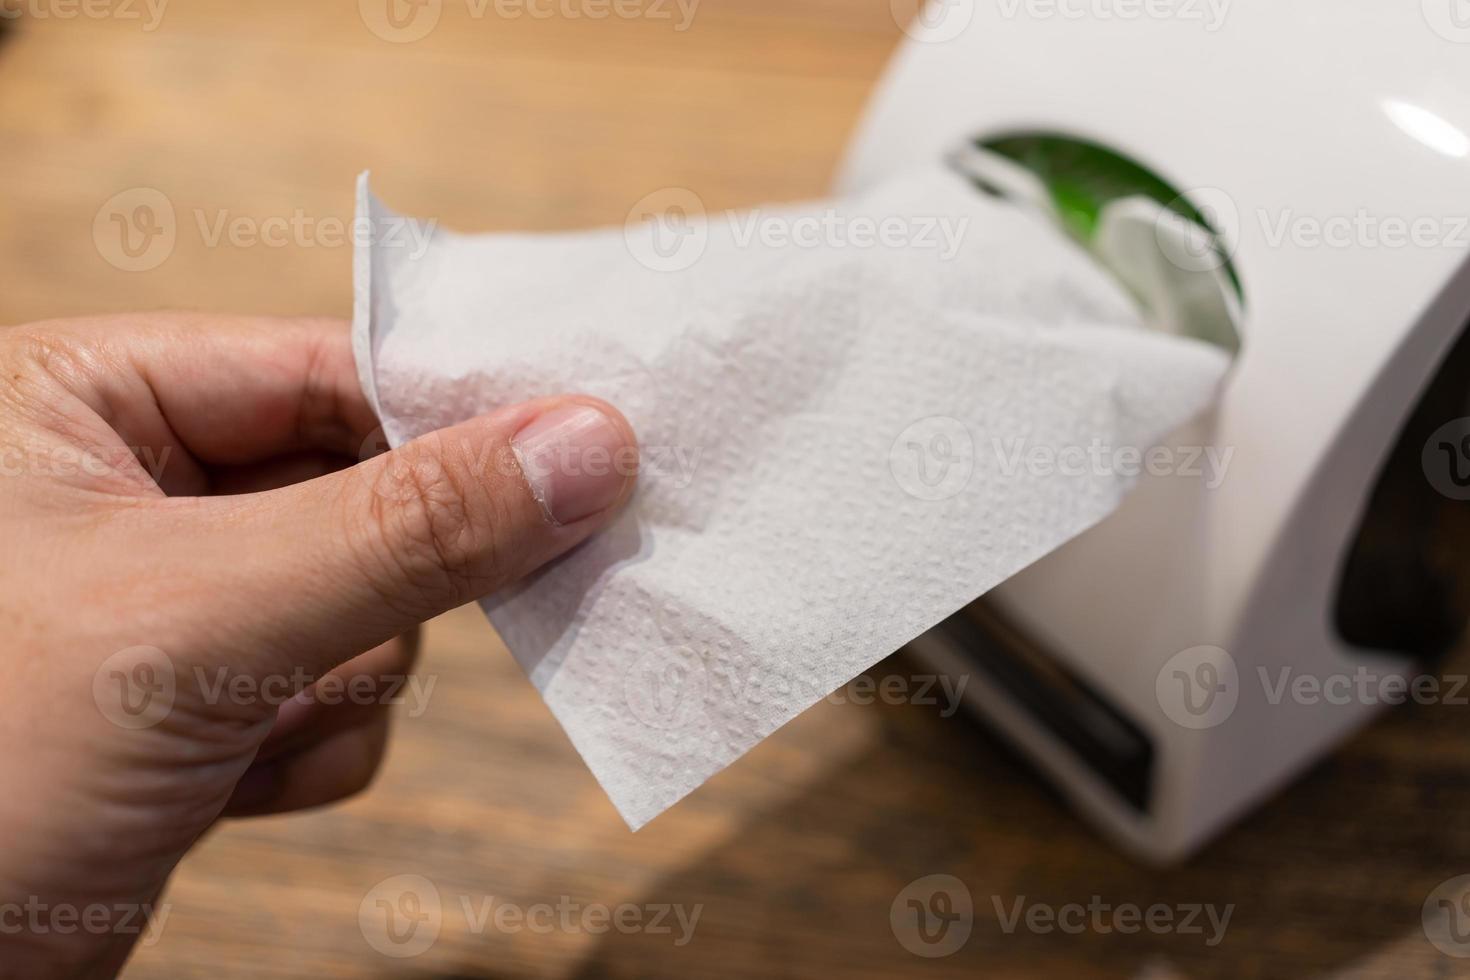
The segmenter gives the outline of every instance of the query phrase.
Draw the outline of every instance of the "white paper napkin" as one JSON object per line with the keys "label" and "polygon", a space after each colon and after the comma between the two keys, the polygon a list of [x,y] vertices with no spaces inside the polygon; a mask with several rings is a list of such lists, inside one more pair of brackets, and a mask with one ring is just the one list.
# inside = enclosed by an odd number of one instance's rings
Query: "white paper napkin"
{"label": "white paper napkin", "polygon": [[1229,360],[1215,347],[1142,329],[1128,300],[1088,257],[1036,217],[995,201],[939,167],[900,178],[857,198],[703,218],[694,203],[646,224],[577,234],[463,236],[436,229],[425,246],[359,182],[359,212],[374,230],[357,252],[355,338],[362,379],[393,443],[522,399],[563,392],[593,393],[620,407],[641,437],[644,467],[634,503],[613,527],[520,586],[483,602],[488,615],[630,827],[640,827],[803,710],[943,618],[1110,513],[1132,482],[1124,467],[1056,464],[1145,451],[1209,403]]}

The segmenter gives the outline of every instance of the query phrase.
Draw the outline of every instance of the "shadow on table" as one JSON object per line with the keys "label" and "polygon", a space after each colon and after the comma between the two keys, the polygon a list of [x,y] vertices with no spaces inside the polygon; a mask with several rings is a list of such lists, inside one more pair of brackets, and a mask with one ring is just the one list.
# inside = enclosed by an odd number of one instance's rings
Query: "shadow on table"
{"label": "shadow on table", "polygon": [[[933,708],[876,706],[850,709],[880,711],[889,736],[871,752],[752,824],[737,838],[642,896],[646,906],[703,907],[689,942],[676,946],[677,933],[607,935],[576,976],[778,977],[1017,976],[1310,976],[1331,973],[1377,956],[1439,972],[1470,964],[1438,953],[1422,934],[1421,909],[1436,884],[1470,870],[1470,780],[1465,779],[1464,706],[1400,707],[1184,866],[1163,871],[1132,864],[1070,813],[1021,760],[973,722],[939,718]],[[889,916],[896,897],[911,882],[934,873],[958,877],[972,895],[975,925],[963,947],[942,958],[921,958],[902,947]],[[1104,933],[1089,922],[1128,924],[1118,910],[1129,904],[1146,910],[1162,902],[1181,928],[1166,932]],[[1073,932],[1030,930],[1015,914],[1038,904],[1055,909]],[[1221,938],[1217,922],[1234,905]]]}

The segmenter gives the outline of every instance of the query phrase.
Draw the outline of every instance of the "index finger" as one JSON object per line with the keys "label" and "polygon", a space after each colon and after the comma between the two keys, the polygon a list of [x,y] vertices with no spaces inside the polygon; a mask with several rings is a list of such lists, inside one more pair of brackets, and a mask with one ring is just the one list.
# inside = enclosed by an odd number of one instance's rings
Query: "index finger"
{"label": "index finger", "polygon": [[378,424],[358,382],[347,321],[333,318],[287,318],[190,313],[147,313],[49,322],[31,327],[86,351],[82,370],[68,380],[75,394],[90,403],[128,444],[161,448],[173,444],[203,464],[227,465],[249,464],[294,451],[319,450],[354,455]]}

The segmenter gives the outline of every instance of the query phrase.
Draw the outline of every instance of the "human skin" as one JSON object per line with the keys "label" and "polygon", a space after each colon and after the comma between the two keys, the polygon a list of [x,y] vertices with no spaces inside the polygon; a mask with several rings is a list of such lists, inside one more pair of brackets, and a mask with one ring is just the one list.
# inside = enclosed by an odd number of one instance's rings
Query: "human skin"
{"label": "human skin", "polygon": [[[180,857],[221,817],[285,812],[339,800],[367,786],[382,758],[390,719],[381,694],[412,668],[419,622],[512,583],[604,526],[631,495],[636,478],[636,437],[617,410],[591,397],[557,396],[508,407],[379,454],[378,422],[359,388],[346,325],[340,321],[143,313],[0,328],[0,634],[0,737],[7,748],[0,820],[0,976],[113,976],[138,936],[120,928],[122,910],[156,902]],[[328,676],[360,685],[354,697],[314,698]],[[562,466],[580,453],[616,461],[615,465]],[[105,907],[86,928],[77,924],[87,908]]]}

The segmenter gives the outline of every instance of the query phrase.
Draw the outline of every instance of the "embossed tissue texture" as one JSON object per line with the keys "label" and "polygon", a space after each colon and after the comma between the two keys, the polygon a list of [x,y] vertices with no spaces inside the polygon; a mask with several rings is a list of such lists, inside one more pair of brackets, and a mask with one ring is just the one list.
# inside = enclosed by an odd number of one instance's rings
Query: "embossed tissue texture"
{"label": "embossed tissue texture", "polygon": [[[672,222],[571,234],[463,236],[436,229],[426,250],[394,245],[396,217],[359,185],[359,208],[376,232],[357,254],[355,336],[363,380],[393,442],[532,396],[586,391],[620,406],[641,436],[644,467],[634,504],[612,528],[516,588],[483,601],[489,617],[626,821],[636,829],[802,711],[929,627],[1110,513],[1132,482],[1124,467],[1050,467],[1028,462],[1071,447],[1148,448],[1209,404],[1228,361],[1216,348],[1142,329],[1128,300],[1089,259],[1052,229],[936,168],[895,180],[857,198],[698,219],[683,229],[703,251],[666,261]],[[957,239],[952,250],[924,226],[941,220]],[[893,228],[875,244],[864,228]]]}

